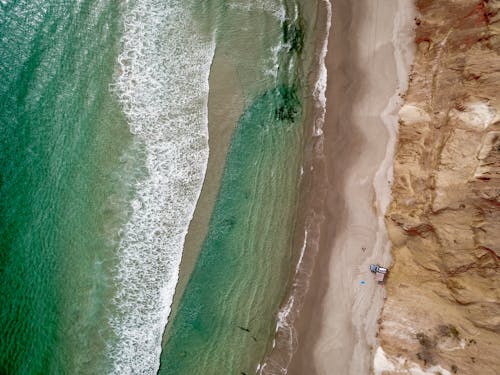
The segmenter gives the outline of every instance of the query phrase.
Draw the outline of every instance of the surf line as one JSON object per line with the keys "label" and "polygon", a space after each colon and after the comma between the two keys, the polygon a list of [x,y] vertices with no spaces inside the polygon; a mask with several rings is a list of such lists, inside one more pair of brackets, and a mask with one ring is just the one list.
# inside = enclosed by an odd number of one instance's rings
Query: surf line
{"label": "surf line", "polygon": [[109,322],[117,341],[107,344],[113,374],[156,374],[160,364],[162,334],[167,323],[176,286],[185,238],[200,194],[208,163],[208,112],[209,74],[215,51],[215,34],[205,36],[198,28],[189,10],[189,2],[143,0],[124,4],[124,33],[122,41],[122,51],[118,59],[119,67],[114,88],[134,138],[133,154],[144,159],[141,178],[131,182],[135,191],[129,219],[123,228],[118,251],[118,264],[114,281],[116,292],[113,301],[114,312]]}
{"label": "surf line", "polygon": [[[297,313],[302,303],[303,296],[307,291],[309,284],[307,280],[305,285],[298,282],[298,278],[304,272],[308,271],[302,268],[305,267],[304,260],[308,246],[308,231],[317,232],[322,219],[313,217],[306,220],[306,227],[304,231],[304,239],[299,258],[295,268],[292,287],[288,297],[287,301],[278,312],[275,333],[275,338],[272,344],[272,350],[257,366],[256,371],[259,375],[272,374],[277,372],[286,374],[294,352],[297,338],[294,326],[294,322],[297,317]],[[313,129],[313,136],[317,138],[315,149],[315,153],[321,158],[323,154],[323,126],[325,121],[326,111],[326,103],[327,73],[326,58],[328,51],[328,46],[332,20],[332,6],[330,0],[324,0],[324,4],[326,9],[327,14],[325,22],[325,32],[320,54],[318,60],[318,76],[313,91],[313,96],[316,107],[319,111],[319,115],[315,118]],[[288,346],[286,353],[280,352],[276,357],[272,354],[277,350],[282,350],[285,348],[277,347],[276,337],[279,335],[284,338]],[[318,250],[318,244],[312,244],[309,249],[314,254],[307,254],[308,258],[313,257]],[[301,176],[303,172],[303,167],[301,167]]]}

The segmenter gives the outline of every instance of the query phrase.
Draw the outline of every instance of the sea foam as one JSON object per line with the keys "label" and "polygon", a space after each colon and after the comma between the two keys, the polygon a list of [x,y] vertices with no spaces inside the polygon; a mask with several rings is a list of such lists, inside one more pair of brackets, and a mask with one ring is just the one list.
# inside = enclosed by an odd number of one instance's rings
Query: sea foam
{"label": "sea foam", "polygon": [[329,0],[324,0],[325,6],[327,11],[326,26],[326,30],[321,49],[319,60],[319,75],[314,87],[313,94],[317,106],[320,110],[320,116],[316,119],[314,129],[314,135],[320,136],[324,133],[322,129],[325,121],[326,109],[326,99],[327,77],[326,57],[328,52],[328,45],[331,26],[332,18],[332,6]]}
{"label": "sea foam", "polygon": [[[312,219],[313,223],[306,224],[303,243],[295,269],[292,286],[285,304],[279,310],[276,318],[275,337],[271,347],[275,351],[277,343],[276,338],[280,336],[279,352],[275,357],[273,351],[258,366],[256,371],[259,375],[276,374],[287,374],[290,361],[298,343],[297,333],[294,324],[299,312],[305,294],[309,288],[310,268],[303,261],[309,246],[317,252],[319,244],[308,244],[309,226],[317,227],[321,224],[316,219]],[[330,0],[324,0],[324,5],[327,12],[325,23],[325,33],[318,60],[318,74],[313,91],[313,97],[318,113],[314,122],[313,135],[318,138],[316,150],[319,154],[323,154],[323,126],[325,122],[327,101],[326,94],[328,73],[326,61],[330,31],[332,24],[332,6]],[[303,166],[301,166],[300,175],[303,176]],[[313,170],[313,164],[310,169]]]}
{"label": "sea foam", "polygon": [[131,203],[131,216],[124,228],[118,254],[119,262],[115,280],[117,292],[113,302],[116,310],[110,322],[118,341],[108,346],[113,374],[156,374],[159,366],[163,330],[167,322],[178,276],[184,241],[202,186],[208,159],[208,80],[215,49],[214,36],[205,36],[198,30],[186,2],[141,0],[124,3],[124,32],[121,53],[118,60],[119,70],[114,88],[136,141],[144,151],[145,167],[144,178],[134,182],[136,197]]}

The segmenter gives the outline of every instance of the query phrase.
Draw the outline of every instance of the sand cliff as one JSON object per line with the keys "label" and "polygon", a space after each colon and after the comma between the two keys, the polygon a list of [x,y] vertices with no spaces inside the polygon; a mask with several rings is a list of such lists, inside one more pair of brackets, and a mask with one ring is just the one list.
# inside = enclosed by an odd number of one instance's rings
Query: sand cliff
{"label": "sand cliff", "polygon": [[387,300],[382,313],[379,333],[380,347],[375,351],[374,368],[376,374],[422,373],[461,374],[495,375],[500,373],[500,88],[500,1],[444,0],[421,0],[416,2],[420,15],[415,19],[417,51],[404,104],[401,110],[398,143],[394,163],[393,200],[386,215],[386,223],[392,244],[393,266],[386,285]]}

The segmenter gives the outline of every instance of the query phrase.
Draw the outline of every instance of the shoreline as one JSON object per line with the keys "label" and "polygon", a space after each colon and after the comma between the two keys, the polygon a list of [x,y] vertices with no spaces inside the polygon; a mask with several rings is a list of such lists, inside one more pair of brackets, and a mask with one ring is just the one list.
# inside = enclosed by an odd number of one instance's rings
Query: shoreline
{"label": "shoreline", "polygon": [[309,86],[314,88],[312,96],[305,100],[304,115],[304,138],[302,170],[300,189],[292,248],[295,255],[294,260],[290,266],[290,273],[287,290],[276,317],[276,328],[270,349],[257,368],[257,373],[261,375],[268,374],[284,374],[289,366],[296,348],[297,340],[296,321],[304,303],[304,298],[308,290],[318,249],[319,229],[324,219],[321,213],[322,201],[326,194],[325,171],[323,148],[323,128],[326,112],[326,99],[325,95],[327,82],[326,55],[328,51],[328,42],[327,35],[331,33],[331,6],[329,0],[319,0],[314,9],[314,14],[309,14],[313,26],[310,31],[315,35],[309,54],[314,57],[302,67],[308,69],[307,80]]}
{"label": "shoreline", "polygon": [[397,113],[402,102],[399,96],[405,92],[413,51],[404,47],[412,46],[414,7],[410,0],[399,0],[394,10],[392,4],[364,0],[355,4],[345,1],[333,2],[333,19],[326,64],[328,69],[327,110],[324,131],[324,160],[318,159],[313,162],[314,172],[311,180],[320,178],[323,167],[328,188],[325,208],[320,201],[323,184],[311,184],[311,194],[316,197],[311,203],[317,217],[326,216],[319,232],[309,236],[309,241],[319,241],[319,254],[308,265],[315,268],[309,280],[309,291],[302,302],[304,306],[293,327],[298,345],[287,374],[331,374],[334,367],[341,374],[369,374],[376,340],[377,322],[386,292],[374,282],[368,269],[370,262],[390,262],[390,247],[384,223],[384,212],[391,198],[390,192],[393,156],[397,129]]}

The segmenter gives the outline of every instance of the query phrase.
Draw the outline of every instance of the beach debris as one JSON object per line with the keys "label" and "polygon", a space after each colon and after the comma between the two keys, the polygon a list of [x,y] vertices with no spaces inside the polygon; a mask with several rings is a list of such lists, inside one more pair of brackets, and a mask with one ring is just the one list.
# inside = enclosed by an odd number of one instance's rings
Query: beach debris
{"label": "beach debris", "polygon": [[246,328],[241,326],[237,326],[238,328],[246,332],[250,332],[249,328]]}
{"label": "beach debris", "polygon": [[367,283],[363,280],[361,280],[360,283],[360,285],[364,285]]}
{"label": "beach debris", "polygon": [[366,251],[366,247],[362,247],[362,251],[365,252]]}
{"label": "beach debris", "polygon": [[371,272],[375,274],[375,280],[379,283],[377,284],[382,285],[385,277],[388,272],[388,268],[380,266],[381,265],[375,264],[371,264],[370,267],[369,266]]}
{"label": "beach debris", "polygon": [[[239,326],[240,325],[236,326],[241,330],[245,332],[250,333],[250,329],[245,327]],[[257,338],[253,335],[250,335],[251,338],[256,342],[257,342]]]}

